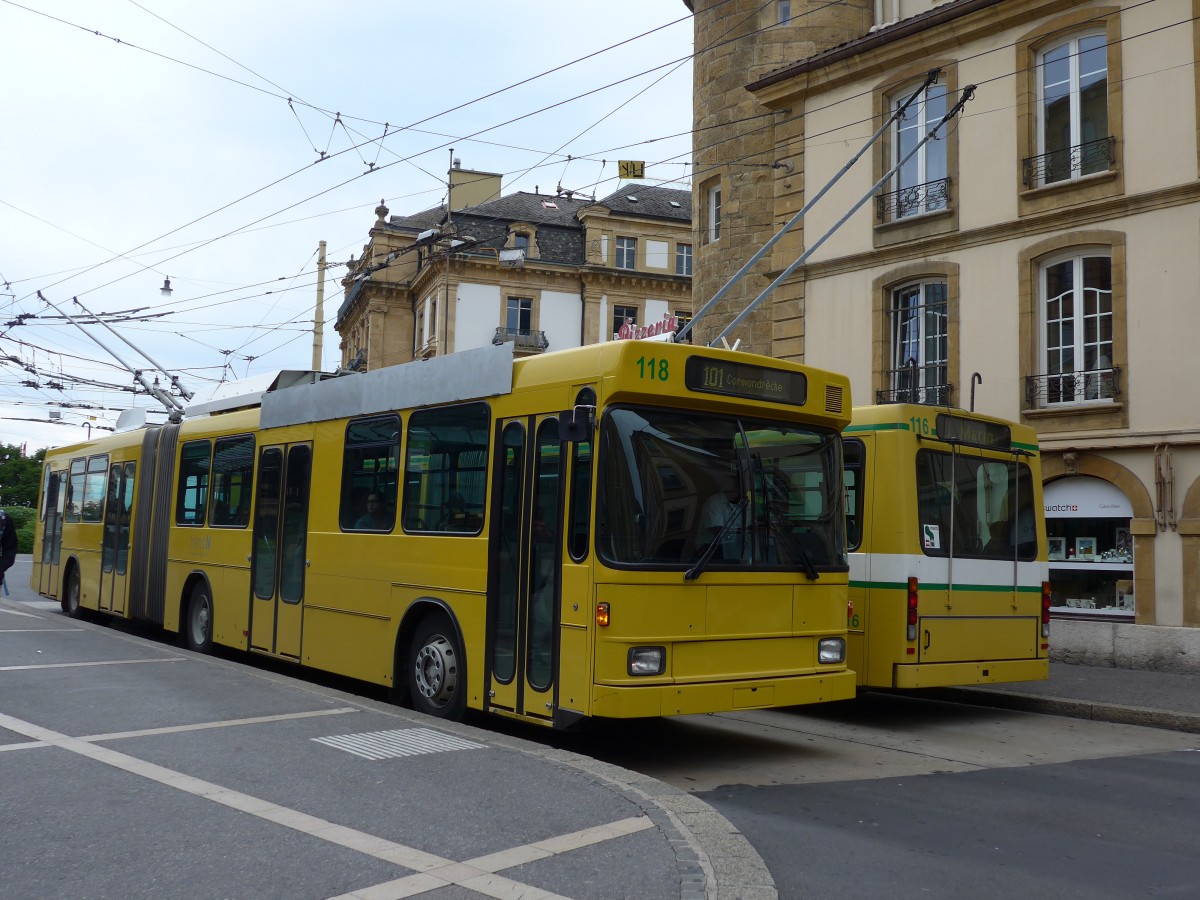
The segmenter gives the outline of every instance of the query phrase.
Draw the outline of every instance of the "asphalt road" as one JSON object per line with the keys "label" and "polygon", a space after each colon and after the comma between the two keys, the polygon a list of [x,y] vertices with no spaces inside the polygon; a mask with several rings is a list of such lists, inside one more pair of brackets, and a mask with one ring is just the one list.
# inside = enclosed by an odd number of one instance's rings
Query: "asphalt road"
{"label": "asphalt road", "polygon": [[986,898],[1035,897],[1124,898],[1136,896],[1200,897],[1200,735],[917,699],[899,695],[871,694],[852,702],[803,710],[763,711],[606,726],[570,747],[692,791],[733,823],[763,857],[781,898]]}

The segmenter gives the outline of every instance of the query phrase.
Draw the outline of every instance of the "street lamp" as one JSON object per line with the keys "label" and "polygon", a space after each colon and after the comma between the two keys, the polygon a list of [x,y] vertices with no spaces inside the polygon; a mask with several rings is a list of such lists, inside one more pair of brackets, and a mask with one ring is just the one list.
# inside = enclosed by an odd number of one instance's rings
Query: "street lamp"
{"label": "street lamp", "polygon": [[164,283],[160,291],[162,296],[171,296],[172,290],[170,282],[169,277],[165,277]]}

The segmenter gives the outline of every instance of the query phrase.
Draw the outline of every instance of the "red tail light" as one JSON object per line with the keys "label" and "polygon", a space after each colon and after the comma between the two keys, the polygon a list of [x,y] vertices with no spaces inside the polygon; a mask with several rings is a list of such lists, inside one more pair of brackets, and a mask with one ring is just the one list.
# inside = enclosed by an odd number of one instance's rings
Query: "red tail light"
{"label": "red tail light", "polygon": [[1052,601],[1050,586],[1049,581],[1042,581],[1041,634],[1042,638],[1049,638],[1050,609]]}
{"label": "red tail light", "polygon": [[908,580],[907,597],[907,641],[913,641],[917,640],[918,606],[918,579],[911,576]]}

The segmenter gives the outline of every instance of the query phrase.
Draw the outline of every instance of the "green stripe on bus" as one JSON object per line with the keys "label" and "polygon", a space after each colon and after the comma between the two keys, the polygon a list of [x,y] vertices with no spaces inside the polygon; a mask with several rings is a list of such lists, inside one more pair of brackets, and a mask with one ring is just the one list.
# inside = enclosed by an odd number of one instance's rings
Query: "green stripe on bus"
{"label": "green stripe on bus", "polygon": [[845,428],[843,432],[889,431],[892,430],[910,430],[908,423],[881,423],[883,424],[859,425],[850,425]]}
{"label": "green stripe on bus", "polygon": [[[848,585],[852,588],[879,590],[907,590],[907,582],[880,582],[851,580]],[[1012,585],[964,584],[954,584],[954,591],[981,592],[1009,592],[1014,589]],[[944,591],[948,589],[948,585],[944,583],[920,582],[918,586],[919,590],[936,591]],[[1041,593],[1041,586],[1020,585],[1015,588],[1018,593]]]}

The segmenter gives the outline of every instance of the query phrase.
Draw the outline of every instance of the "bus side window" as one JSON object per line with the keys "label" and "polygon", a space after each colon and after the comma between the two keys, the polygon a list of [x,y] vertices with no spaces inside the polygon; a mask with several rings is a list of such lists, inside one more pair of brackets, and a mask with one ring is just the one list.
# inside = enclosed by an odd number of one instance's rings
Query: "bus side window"
{"label": "bus side window", "polygon": [[851,551],[857,550],[862,545],[864,516],[863,511],[864,494],[865,446],[861,440],[846,440],[843,447],[844,465],[844,485],[847,549]]}
{"label": "bus side window", "polygon": [[255,453],[255,438],[251,435],[235,436],[216,440],[212,468],[212,507],[209,518],[209,525],[221,527],[244,527],[248,525]]}
{"label": "bus side window", "polygon": [[84,494],[84,483],[86,464],[86,459],[82,458],[72,459],[70,466],[70,472],[66,495],[65,518],[66,522],[79,522]]}
{"label": "bus side window", "polygon": [[590,441],[583,441],[569,445],[572,449],[572,462],[568,520],[569,524],[568,551],[572,560],[579,562],[587,558],[590,539],[590,527],[592,480],[592,447]]}
{"label": "bus side window", "polygon": [[342,531],[391,532],[395,525],[401,422],[397,415],[389,415],[350,422],[347,427],[344,450],[339,521]]}
{"label": "bus side window", "polygon": [[176,503],[176,524],[197,526],[204,525],[208,498],[211,452],[211,442],[206,439],[185,443],[181,452]]}
{"label": "bus side window", "polygon": [[408,423],[408,442],[406,450],[402,520],[407,531],[465,535],[480,533],[483,524],[490,417],[489,407],[481,402],[459,406],[422,410],[412,413]]}

